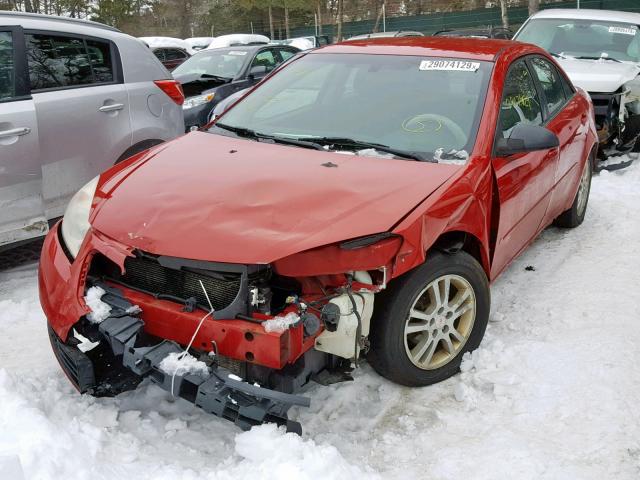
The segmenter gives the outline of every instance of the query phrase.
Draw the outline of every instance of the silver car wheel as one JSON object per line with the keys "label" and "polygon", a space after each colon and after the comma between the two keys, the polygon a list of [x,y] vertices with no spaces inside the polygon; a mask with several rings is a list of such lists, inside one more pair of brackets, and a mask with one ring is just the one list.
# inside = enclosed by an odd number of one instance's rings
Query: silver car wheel
{"label": "silver car wheel", "polygon": [[577,215],[582,216],[586,208],[589,194],[590,186],[590,160],[588,159],[583,170],[578,191],[577,204]]}
{"label": "silver car wheel", "polygon": [[417,297],[409,311],[404,330],[404,338],[405,350],[409,359],[417,367],[424,370],[433,370],[441,367],[452,361],[463,348],[472,332],[476,315],[476,296],[471,284],[463,277],[456,275],[442,275],[427,285]]}

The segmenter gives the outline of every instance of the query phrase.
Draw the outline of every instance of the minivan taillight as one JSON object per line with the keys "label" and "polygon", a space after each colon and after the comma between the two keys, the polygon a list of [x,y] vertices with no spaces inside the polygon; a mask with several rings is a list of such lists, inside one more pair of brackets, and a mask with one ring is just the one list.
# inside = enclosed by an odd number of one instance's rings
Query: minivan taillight
{"label": "minivan taillight", "polygon": [[153,82],[167,95],[178,105],[182,105],[185,99],[183,90],[179,82],[175,80],[157,80]]}

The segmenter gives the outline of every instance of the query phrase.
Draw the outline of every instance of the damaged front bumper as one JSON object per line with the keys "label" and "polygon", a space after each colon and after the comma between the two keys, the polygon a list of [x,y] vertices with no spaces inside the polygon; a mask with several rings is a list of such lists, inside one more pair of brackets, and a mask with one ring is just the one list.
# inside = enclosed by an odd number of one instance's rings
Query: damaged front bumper
{"label": "damaged front bumper", "polygon": [[[123,265],[133,252],[95,231],[89,232],[75,262],[69,257],[60,238],[58,223],[45,240],[39,268],[39,287],[41,304],[48,321],[49,334],[54,353],[65,373],[80,392],[103,396],[135,388],[143,377],[148,377],[160,386],[209,412],[232,421],[244,429],[265,422],[273,422],[299,433],[300,425],[287,419],[287,410],[293,405],[308,406],[310,400],[287,392],[294,392],[326,364],[326,353],[313,352],[302,358],[302,345],[306,342],[313,344],[313,338],[302,340],[302,326],[279,333],[266,333],[259,322],[236,319],[209,319],[204,322],[195,340],[200,352],[214,352],[209,367],[210,376],[184,375],[167,376],[157,366],[168,353],[184,351],[179,345],[187,345],[202,315],[201,311],[185,312],[182,305],[119,286],[101,284],[109,293],[104,300],[112,307],[112,314],[97,327],[87,321],[85,315],[90,312],[83,299],[85,292],[94,282],[90,275],[92,260],[101,254],[118,265]],[[93,351],[79,351],[77,333],[94,342],[100,342],[100,346]],[[137,304],[144,308],[140,318],[126,314],[126,307]],[[281,369],[297,360],[302,360],[302,367],[290,374]],[[254,373],[246,377],[233,368],[237,363]],[[256,372],[264,373],[262,378],[270,380],[268,386],[259,379],[260,387],[255,384]],[[240,381],[238,377],[247,378],[251,383]]]}
{"label": "damaged front bumper", "polygon": [[[185,373],[168,374],[160,368],[160,363],[170,354],[183,352],[182,348],[174,341],[164,340],[148,346],[148,337],[143,333],[144,321],[125,313],[132,305],[119,295],[117,290],[105,286],[110,292],[102,299],[112,307],[112,314],[95,328],[90,327],[90,341],[103,343],[102,348],[108,348],[108,353],[118,365],[111,365],[112,371],[124,367],[139,380],[146,377],[176,397],[180,397],[194,404],[207,412],[231,421],[244,430],[263,423],[274,423],[286,427],[287,431],[301,433],[301,424],[288,419],[287,412],[293,405],[308,407],[311,401],[306,397],[280,392],[242,381],[228,369],[216,364],[216,357],[212,357],[208,375]],[[49,326],[49,333],[55,355],[66,374],[80,391],[93,393],[102,386],[98,384],[90,352],[82,352],[71,338],[64,343]]]}

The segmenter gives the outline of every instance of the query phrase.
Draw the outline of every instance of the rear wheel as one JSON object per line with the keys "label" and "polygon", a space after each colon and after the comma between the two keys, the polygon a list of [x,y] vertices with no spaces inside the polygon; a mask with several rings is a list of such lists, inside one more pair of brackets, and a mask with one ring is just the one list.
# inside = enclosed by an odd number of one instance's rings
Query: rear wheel
{"label": "rear wheel", "polygon": [[571,207],[556,218],[553,224],[563,228],[574,228],[580,225],[583,221],[586,213],[590,190],[592,175],[592,163],[589,158],[585,163],[576,195],[573,203]]}
{"label": "rear wheel", "polygon": [[490,307],[490,295],[487,277],[478,262],[467,253],[444,254],[432,253],[426,263],[392,283],[377,304],[370,335],[371,345],[369,361],[375,370],[388,379],[407,386],[425,386],[441,381],[457,373],[464,353],[476,349],[480,343],[486,328]]}

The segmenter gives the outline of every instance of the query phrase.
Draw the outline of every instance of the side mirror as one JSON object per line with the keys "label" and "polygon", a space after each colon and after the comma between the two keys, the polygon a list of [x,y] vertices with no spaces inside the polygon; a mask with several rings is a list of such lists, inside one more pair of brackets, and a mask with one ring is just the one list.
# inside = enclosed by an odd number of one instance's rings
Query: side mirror
{"label": "side mirror", "polygon": [[251,68],[248,75],[251,77],[258,77],[266,75],[267,71],[267,70],[266,66],[262,65],[252,66]]}
{"label": "side mirror", "polygon": [[551,149],[559,146],[559,139],[554,133],[541,126],[525,124],[518,124],[512,130],[508,138],[499,138],[496,144],[496,152],[498,156],[504,157],[519,153],[523,153]]}

